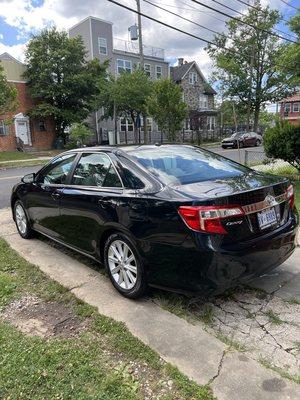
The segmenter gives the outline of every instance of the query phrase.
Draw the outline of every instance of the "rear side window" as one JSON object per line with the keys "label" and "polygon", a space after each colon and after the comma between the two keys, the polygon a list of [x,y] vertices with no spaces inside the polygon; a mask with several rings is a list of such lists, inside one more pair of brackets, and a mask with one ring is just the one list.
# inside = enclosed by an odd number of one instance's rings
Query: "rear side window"
{"label": "rear side window", "polygon": [[249,171],[249,169],[241,165],[217,155],[204,150],[193,147],[173,146],[166,147],[162,146],[161,147],[146,149],[133,152],[129,152],[137,161],[145,167],[162,182],[167,185],[181,185],[210,180],[222,179],[226,179],[239,176]]}
{"label": "rear side window", "polygon": [[72,184],[75,185],[89,186],[102,187],[122,187],[120,180],[110,159],[107,155],[98,153],[91,154],[83,154],[80,159],[75,169],[72,179]]}

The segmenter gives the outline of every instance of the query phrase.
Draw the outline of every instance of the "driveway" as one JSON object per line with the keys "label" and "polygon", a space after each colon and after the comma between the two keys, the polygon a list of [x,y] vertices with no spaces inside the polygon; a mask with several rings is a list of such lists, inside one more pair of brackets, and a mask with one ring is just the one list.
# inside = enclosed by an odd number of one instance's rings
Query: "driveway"
{"label": "driveway", "polygon": [[11,190],[14,185],[19,182],[24,175],[34,172],[37,172],[42,166],[33,166],[31,167],[9,168],[0,168],[0,209],[6,207],[10,206],[10,200]]}
{"label": "driveway", "polygon": [[[218,400],[295,400],[300,398],[300,386],[290,378],[299,366],[299,315],[300,249],[280,268],[252,283],[250,288],[233,291],[231,295],[207,301],[207,306],[215,307],[212,324],[204,325],[200,320],[187,318],[186,310],[182,307],[181,318],[165,309],[169,308],[165,300],[164,308],[157,304],[155,293],[150,294],[149,298],[136,301],[125,299],[114,290],[107,277],[97,271],[98,267],[86,259],[47,240],[36,239],[32,240],[24,240],[20,238],[11,219],[10,210],[1,210],[0,215],[0,233],[17,252],[30,262],[37,265],[42,271],[67,288],[79,298],[96,307],[100,313],[124,323],[132,333],[155,350],[167,361],[175,365],[190,378],[201,384],[209,384]],[[258,348],[258,353],[262,353],[267,342],[274,347],[278,340],[278,347],[298,362],[292,365],[290,358],[284,359],[285,370],[268,364],[264,356],[261,360],[250,347]],[[236,345],[240,339],[237,335],[233,340],[231,333],[237,331],[238,336],[245,331],[248,320],[257,322],[259,326],[253,325],[253,331],[261,329],[260,334],[255,336],[256,340],[250,339],[246,350],[241,346]],[[269,349],[271,360],[284,357],[280,353]],[[270,328],[272,323],[279,328],[277,332]],[[264,300],[263,304],[259,303],[260,295]],[[228,328],[231,332],[224,332]]]}
{"label": "driveway", "polygon": [[239,150],[237,149],[224,149],[220,146],[214,146],[212,147],[207,147],[207,149],[217,154],[219,154],[232,160],[243,164],[245,163],[245,157],[246,151],[251,152],[253,153],[251,158],[250,159],[252,162],[256,160],[259,162],[263,161],[264,157],[264,150],[263,146],[257,147],[255,147],[243,148]]}

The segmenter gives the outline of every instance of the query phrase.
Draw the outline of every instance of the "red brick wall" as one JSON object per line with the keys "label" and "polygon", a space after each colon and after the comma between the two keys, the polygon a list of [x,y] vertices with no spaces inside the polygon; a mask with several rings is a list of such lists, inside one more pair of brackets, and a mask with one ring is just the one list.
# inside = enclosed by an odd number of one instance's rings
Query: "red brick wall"
{"label": "red brick wall", "polygon": [[[289,121],[292,125],[296,125],[300,124],[300,109],[298,112],[294,112],[293,109],[293,104],[294,102],[286,102],[289,103],[291,106],[291,110],[286,116],[284,111],[285,107],[285,103],[281,103],[280,108],[280,115],[281,119],[284,119]],[[297,103],[299,103],[299,101],[295,102]]]}
{"label": "red brick wall", "polygon": [[[15,127],[13,121],[13,116],[19,113],[23,113],[25,116],[27,111],[33,107],[34,103],[30,95],[28,86],[24,83],[14,83],[17,89],[18,93],[18,100],[19,104],[17,109],[12,113],[1,116],[0,115],[0,119],[10,120],[13,122],[9,126],[9,135],[5,136],[0,136],[0,151],[11,151],[16,149],[15,131]],[[49,119],[46,120],[45,123],[47,131],[45,132],[39,132],[38,129],[37,121],[30,119],[30,130],[31,134],[32,146],[33,147],[40,150],[47,150],[52,148],[55,135],[54,125],[53,120]]]}

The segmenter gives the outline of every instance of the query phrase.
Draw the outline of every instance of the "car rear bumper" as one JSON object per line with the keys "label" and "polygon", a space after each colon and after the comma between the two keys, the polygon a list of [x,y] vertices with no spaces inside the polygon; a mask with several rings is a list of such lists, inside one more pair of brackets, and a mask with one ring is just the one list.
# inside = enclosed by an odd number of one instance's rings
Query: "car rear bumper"
{"label": "car rear bumper", "polygon": [[218,294],[229,288],[242,283],[246,283],[259,276],[281,265],[294,252],[298,222],[298,215],[294,214],[287,224],[262,237],[244,242],[238,242],[229,246],[222,246],[222,239],[197,233],[190,234],[183,243],[175,249],[175,246],[160,245],[156,259],[161,255],[160,262],[152,263],[149,267],[149,283],[155,286],[159,286],[182,292],[187,292],[200,295]]}

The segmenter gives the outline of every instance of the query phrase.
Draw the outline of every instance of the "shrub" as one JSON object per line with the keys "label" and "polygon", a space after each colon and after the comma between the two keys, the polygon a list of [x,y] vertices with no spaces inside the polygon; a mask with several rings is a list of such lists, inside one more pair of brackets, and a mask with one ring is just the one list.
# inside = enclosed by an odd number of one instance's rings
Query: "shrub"
{"label": "shrub", "polygon": [[69,135],[69,139],[72,145],[75,144],[79,147],[82,146],[88,142],[91,138],[93,134],[93,132],[87,127],[83,124],[77,123],[72,126]]}
{"label": "shrub", "polygon": [[268,129],[264,135],[264,146],[267,157],[281,159],[289,163],[299,171],[300,171],[300,125],[296,126],[292,126],[289,122],[285,121],[277,121],[274,127]]}

